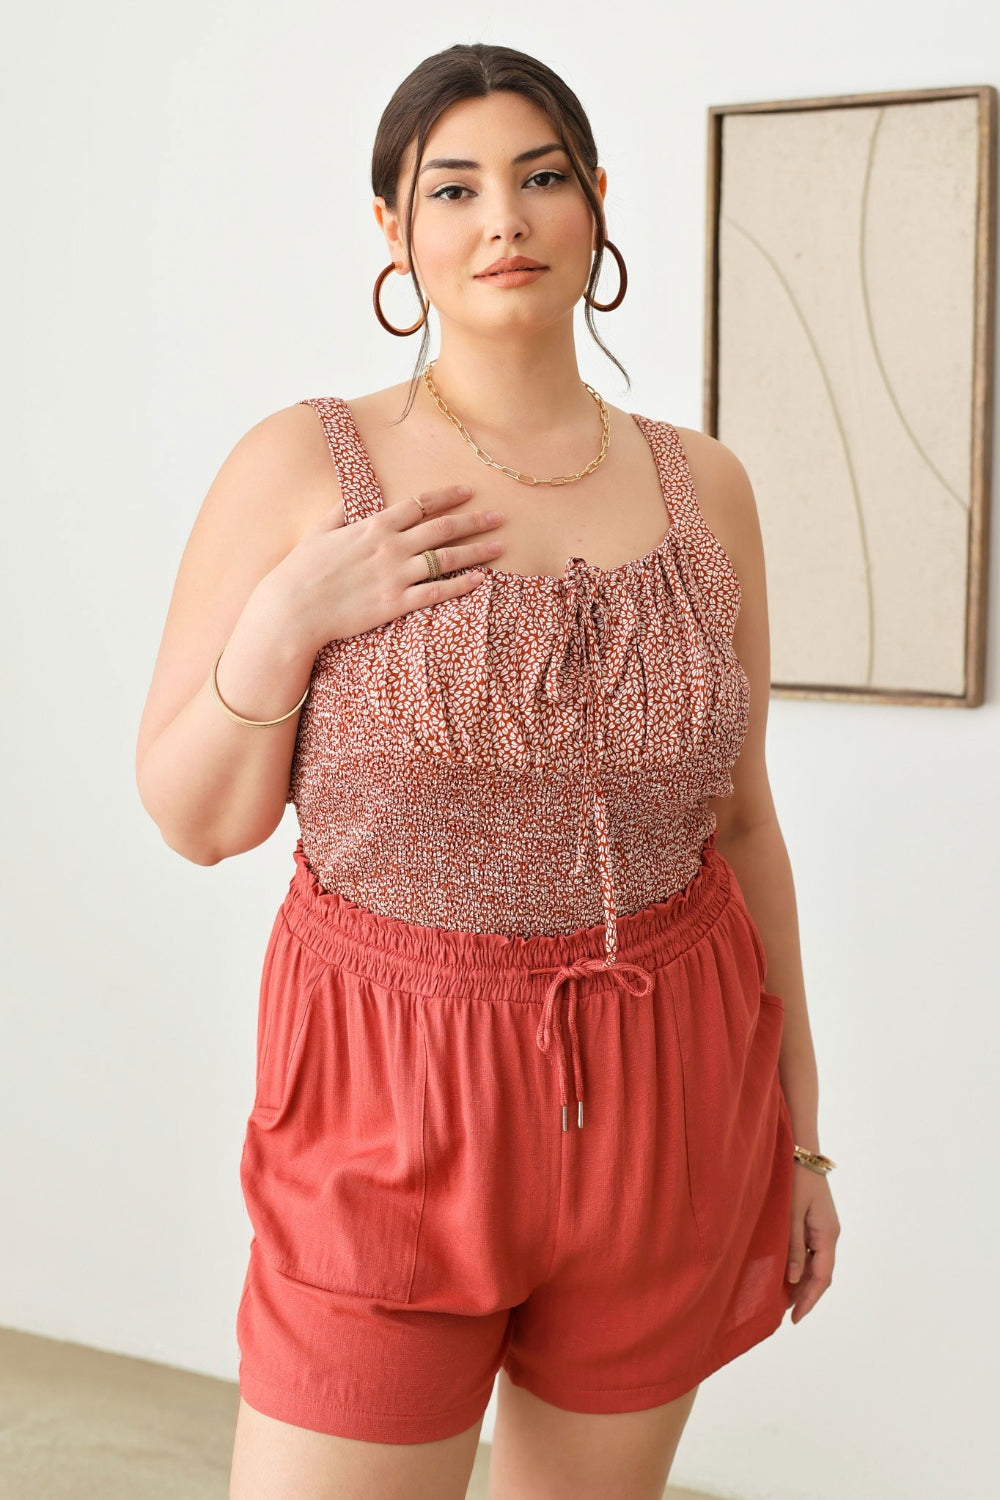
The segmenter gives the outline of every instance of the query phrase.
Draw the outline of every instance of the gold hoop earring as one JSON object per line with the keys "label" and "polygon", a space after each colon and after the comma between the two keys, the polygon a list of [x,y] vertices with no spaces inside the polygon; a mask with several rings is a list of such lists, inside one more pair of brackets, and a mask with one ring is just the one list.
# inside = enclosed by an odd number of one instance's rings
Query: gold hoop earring
{"label": "gold hoop earring", "polygon": [[388,322],[383,313],[380,304],[380,293],[382,285],[388,275],[399,268],[396,263],[392,262],[382,270],[375,282],[373,294],[373,303],[376,316],[383,327],[389,332],[398,336],[407,336],[413,334],[423,327],[426,320],[429,307],[429,299],[423,299],[424,304],[422,317],[412,327],[401,329],[394,326]]}
{"label": "gold hoop earring", "polygon": [[627,284],[627,274],[625,262],[619,250],[610,240],[605,240],[605,248],[611,251],[617,261],[620,275],[620,284],[616,299],[606,304],[602,304],[593,300],[585,294],[585,300],[587,304],[596,310],[603,311],[613,310],[619,306],[625,295]]}

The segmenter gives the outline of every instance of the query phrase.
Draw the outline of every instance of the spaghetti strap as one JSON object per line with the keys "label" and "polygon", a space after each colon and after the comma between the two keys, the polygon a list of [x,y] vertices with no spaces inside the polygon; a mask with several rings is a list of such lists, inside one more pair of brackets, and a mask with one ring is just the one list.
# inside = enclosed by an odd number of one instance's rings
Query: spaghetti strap
{"label": "spaghetti strap", "polygon": [[654,447],[658,447],[662,455],[662,465],[667,475],[667,491],[674,524],[677,530],[703,534],[706,524],[696,497],[693,478],[684,448],[676,428],[664,419],[649,424]]}
{"label": "spaghetti strap", "polygon": [[345,522],[349,523],[375,513],[384,508],[380,486],[347,402],[341,396],[304,398],[299,404],[311,406],[320,418],[337,473],[345,508]]}
{"label": "spaghetti strap", "polygon": [[670,498],[675,520],[675,533],[689,555],[691,565],[710,604],[709,608],[724,636],[730,642],[742,602],[742,584],[732,560],[710,525],[699,503],[691,469],[677,429],[667,421],[657,421],[670,475]]}

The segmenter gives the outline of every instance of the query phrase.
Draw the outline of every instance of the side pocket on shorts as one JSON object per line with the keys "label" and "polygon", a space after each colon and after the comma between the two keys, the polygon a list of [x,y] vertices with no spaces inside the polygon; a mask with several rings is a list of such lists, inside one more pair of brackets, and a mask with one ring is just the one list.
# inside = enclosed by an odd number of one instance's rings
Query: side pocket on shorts
{"label": "side pocket on shorts", "polygon": [[324,964],[313,981],[287,1056],[280,1099],[269,1111],[255,1110],[248,1120],[240,1168],[244,1199],[262,1255],[273,1268],[297,1282],[335,1293],[402,1303],[409,1301],[424,1201],[423,1107],[426,1058],[414,997],[384,988],[336,966]]}
{"label": "side pocket on shorts", "polygon": [[777,1068],[785,1007],[780,997],[766,990],[761,978],[762,961],[756,942],[752,943],[753,923],[742,903],[736,901],[703,940],[700,956],[693,949],[686,961],[691,973],[675,989],[675,1010],[683,1076],[685,1136],[691,1202],[706,1263],[713,1263],[745,1243],[755,1224],[768,1189],[772,1170],[778,1098]]}
{"label": "side pocket on shorts", "polygon": [[767,960],[762,938],[756,923],[743,897],[741,892],[737,893],[737,906],[747,926],[752,942],[756,958],[761,986],[765,985],[767,973]]}
{"label": "side pocket on shorts", "polygon": [[762,938],[757,925],[746,903],[741,890],[734,884],[734,892],[736,896],[736,904],[746,926],[752,943],[757,965],[760,987],[760,1001],[780,1007],[784,1011],[784,1000],[777,994],[766,989],[767,969],[767,960]]}
{"label": "side pocket on shorts", "polygon": [[283,1105],[288,1074],[302,1031],[311,998],[312,987],[325,967],[323,960],[300,942],[285,920],[283,909],[278,910],[265,954],[259,990],[254,1104],[252,1113],[261,1118],[275,1115]]}

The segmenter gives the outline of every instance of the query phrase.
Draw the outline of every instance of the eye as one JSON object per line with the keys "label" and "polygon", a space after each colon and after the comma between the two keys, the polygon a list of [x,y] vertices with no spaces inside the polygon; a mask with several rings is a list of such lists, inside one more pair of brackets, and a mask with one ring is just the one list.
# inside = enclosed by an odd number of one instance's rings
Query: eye
{"label": "eye", "polygon": [[[530,176],[528,183],[543,177],[554,179],[553,182],[545,184],[540,190],[546,191],[567,180],[567,175],[552,169],[544,169]],[[448,184],[431,193],[429,197],[436,198],[449,202],[461,201],[451,197],[446,198],[444,194],[457,193],[464,193],[471,190],[456,184]]]}
{"label": "eye", "polygon": [[444,201],[453,202],[458,200],[451,198],[446,199],[444,195],[450,193],[460,193],[468,190],[457,185],[447,185],[428,195],[433,199],[441,199]]}

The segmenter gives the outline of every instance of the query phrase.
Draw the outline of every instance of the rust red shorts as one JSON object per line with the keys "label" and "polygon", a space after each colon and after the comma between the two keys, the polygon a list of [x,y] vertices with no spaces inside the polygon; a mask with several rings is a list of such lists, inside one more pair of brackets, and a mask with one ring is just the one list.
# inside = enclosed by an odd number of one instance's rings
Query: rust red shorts
{"label": "rust red shorts", "polygon": [[465,1431],[484,1415],[501,1365],[514,1383],[567,1410],[599,1414],[650,1408],[680,1395],[778,1329],[795,1293],[785,1279],[794,1163],[792,1126],[777,1070],[784,1006],[766,987],[764,947],[734,875],[711,836],[687,888],[619,921],[618,964],[603,969],[604,924],[562,936],[507,937],[417,926],[373,913],[321,888],[298,842],[296,868],[267,945],[260,992],[255,1099],[247,1125],[239,1176],[254,1234],[237,1322],[240,1392],[251,1406],[282,1421],[326,1433],[386,1443],[429,1442]]}

